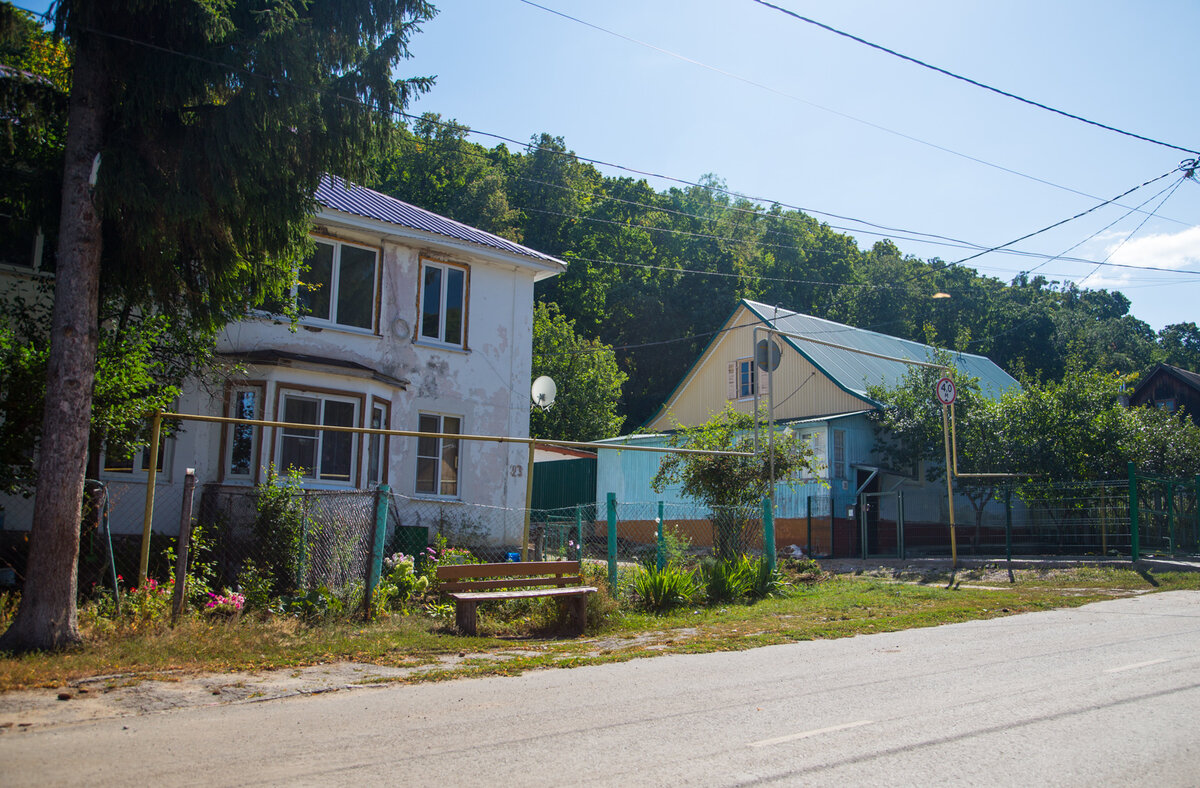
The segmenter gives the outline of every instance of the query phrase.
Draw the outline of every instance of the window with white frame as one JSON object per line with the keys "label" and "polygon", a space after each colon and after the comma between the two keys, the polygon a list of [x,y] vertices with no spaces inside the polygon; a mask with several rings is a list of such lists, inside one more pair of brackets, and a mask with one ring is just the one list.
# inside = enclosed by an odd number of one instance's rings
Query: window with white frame
{"label": "window with white frame", "polygon": [[833,429],[833,435],[832,468],[833,474],[832,478],[839,479],[847,479],[846,458],[846,434],[845,430]]}
{"label": "window with white frame", "polygon": [[[297,468],[304,479],[352,485],[354,478],[357,438],[356,433],[313,429],[292,426],[280,428],[277,466],[282,470]],[[359,401],[353,398],[319,394],[285,393],[282,400],[282,421],[297,424],[309,424],[321,426],[358,427]]]}
{"label": "window with white frame", "polygon": [[[389,440],[387,436],[372,433],[368,438],[367,479],[368,485],[373,487],[387,480],[386,460]],[[376,401],[372,406],[371,412],[370,427],[374,429],[389,429],[389,421],[386,406]]]}
{"label": "window with white frame", "polygon": [[374,328],[378,253],[376,249],[338,241],[316,240],[316,250],[306,262],[306,270],[302,272],[296,295],[302,321],[308,323],[324,323],[370,330]]}
{"label": "window with white frame", "polygon": [[[453,497],[459,495],[459,472],[460,440],[452,438],[418,437],[416,493]],[[420,414],[418,430],[423,433],[462,434],[462,417],[434,414]]]}
{"label": "window with white frame", "polygon": [[[225,461],[225,473],[227,478],[248,480],[252,478],[258,466],[258,426],[243,424],[234,424],[229,426],[226,436],[227,445]],[[243,386],[230,389],[228,416],[232,418],[253,420],[262,418],[262,408],[263,390],[261,386]]]}
{"label": "window with white frame", "polygon": [[456,347],[465,347],[466,329],[467,271],[465,267],[422,259],[421,264],[420,321],[419,340],[434,342]]}
{"label": "window with white frame", "polygon": [[805,447],[812,450],[812,468],[807,468],[803,470],[802,478],[807,479],[817,478],[826,464],[825,449],[825,437],[822,431],[809,431],[801,433],[800,439]]}

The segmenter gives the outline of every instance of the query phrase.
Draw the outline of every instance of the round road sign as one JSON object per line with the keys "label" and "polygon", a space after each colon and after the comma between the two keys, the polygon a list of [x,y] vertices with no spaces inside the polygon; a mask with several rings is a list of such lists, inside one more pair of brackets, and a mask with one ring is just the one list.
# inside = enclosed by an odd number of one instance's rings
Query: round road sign
{"label": "round road sign", "polygon": [[948,406],[954,403],[956,399],[956,388],[952,380],[947,377],[941,377],[935,385],[935,395],[938,401],[942,404]]}

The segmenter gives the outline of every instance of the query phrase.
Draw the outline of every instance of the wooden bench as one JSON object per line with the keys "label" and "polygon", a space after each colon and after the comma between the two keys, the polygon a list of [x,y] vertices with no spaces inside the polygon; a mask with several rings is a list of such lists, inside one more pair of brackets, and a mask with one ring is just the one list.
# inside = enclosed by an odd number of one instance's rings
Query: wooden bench
{"label": "wooden bench", "polygon": [[479,602],[526,598],[549,597],[561,599],[567,607],[575,630],[581,634],[586,624],[586,604],[588,595],[596,592],[597,588],[583,585],[579,561],[547,561],[543,562],[517,562],[437,566],[436,571],[439,590],[455,601],[457,627],[463,634],[474,635],[477,630],[477,606]]}

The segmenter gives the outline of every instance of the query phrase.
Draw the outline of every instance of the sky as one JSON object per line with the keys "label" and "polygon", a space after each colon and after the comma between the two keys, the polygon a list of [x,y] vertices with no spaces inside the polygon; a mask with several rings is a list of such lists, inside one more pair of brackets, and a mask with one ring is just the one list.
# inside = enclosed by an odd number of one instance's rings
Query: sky
{"label": "sky", "polygon": [[[410,106],[412,113],[435,112],[473,128],[475,141],[491,147],[506,137],[510,149],[545,131],[559,137],[580,157],[691,182],[713,173],[732,191],[760,202],[799,208],[856,237],[864,248],[887,236],[906,254],[955,262],[1093,209],[1085,216],[1008,247],[1042,257],[991,252],[963,263],[1007,282],[1020,271],[1122,291],[1132,301],[1132,312],[1155,328],[1199,318],[1192,301],[1200,296],[1200,184],[1177,171],[1181,161],[1197,155],[1084,124],[944,76],[804,22],[752,0],[529,0],[441,1],[438,14],[413,38],[400,76],[437,76],[434,88]],[[1176,146],[1200,151],[1200,104],[1189,97],[1195,59],[1188,35],[1200,27],[1200,4],[1193,1],[1021,0],[993,3],[950,0],[776,0],[790,11],[964,76],[1064,111]],[[1096,206],[1153,179],[1150,184],[1107,206]],[[929,235],[943,236],[977,247],[930,242]],[[648,177],[656,190],[680,185],[675,181]],[[630,171],[600,164],[605,175],[628,176]]]}
{"label": "sky", "polygon": [[[880,224],[904,253],[956,262],[978,250],[926,243],[916,233],[934,234],[988,247],[1000,245],[1083,212],[1159,176],[1168,175],[1116,202],[1011,248],[1133,267],[1104,266],[992,252],[963,264],[1007,281],[1021,271],[1120,290],[1132,300],[1132,312],[1155,328],[1199,318],[1192,302],[1200,295],[1200,184],[1173,171],[1194,155],[1087,125],[944,76],[803,22],[751,0],[609,0],[604,3],[569,0],[446,2],[411,43],[413,57],[400,68],[404,75],[435,75],[437,85],[411,107],[413,112],[437,112],[477,130],[524,142],[543,131],[561,137],[579,156],[690,181],[712,172],[731,190],[759,201],[802,208],[871,246],[882,232],[829,214]],[[1187,97],[1196,62],[1185,32],[1200,27],[1200,3],[1162,0],[1138,3],[1010,0],[1004,3],[921,0],[898,2],[778,0],[786,9],[964,76],[1064,111],[1177,146],[1200,150],[1200,105]],[[679,184],[649,177],[656,190]],[[480,135],[474,140],[492,147],[498,140]],[[600,165],[608,176],[630,173]]]}

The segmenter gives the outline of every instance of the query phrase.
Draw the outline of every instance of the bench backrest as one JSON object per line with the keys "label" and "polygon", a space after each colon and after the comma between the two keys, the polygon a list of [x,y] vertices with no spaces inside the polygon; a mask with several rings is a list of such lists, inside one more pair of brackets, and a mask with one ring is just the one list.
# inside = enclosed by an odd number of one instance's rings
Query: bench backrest
{"label": "bench backrest", "polygon": [[542,586],[565,587],[571,585],[582,585],[579,561],[547,561],[543,562],[513,562],[438,566],[435,571],[439,590],[444,592],[465,591],[480,591],[496,589]]}

